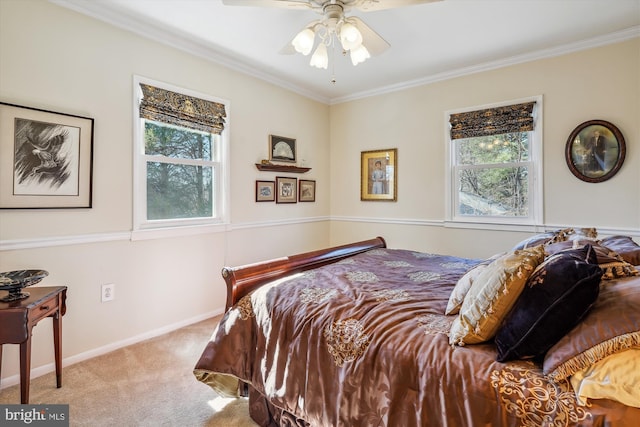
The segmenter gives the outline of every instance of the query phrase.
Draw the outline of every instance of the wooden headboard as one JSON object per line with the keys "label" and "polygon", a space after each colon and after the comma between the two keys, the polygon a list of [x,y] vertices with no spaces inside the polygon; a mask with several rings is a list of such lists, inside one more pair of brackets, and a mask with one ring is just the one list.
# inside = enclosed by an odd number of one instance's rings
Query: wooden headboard
{"label": "wooden headboard", "polygon": [[243,297],[266,282],[281,278],[288,275],[329,264],[366,251],[377,248],[386,248],[386,242],[381,236],[373,239],[289,256],[236,267],[224,267],[221,272],[227,286],[226,311]]}

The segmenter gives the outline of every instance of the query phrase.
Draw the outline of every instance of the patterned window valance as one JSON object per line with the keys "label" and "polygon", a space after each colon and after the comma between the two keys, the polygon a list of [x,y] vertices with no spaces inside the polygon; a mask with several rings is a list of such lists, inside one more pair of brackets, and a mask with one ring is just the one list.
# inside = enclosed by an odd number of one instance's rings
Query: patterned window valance
{"label": "patterned window valance", "polygon": [[534,122],[532,114],[535,102],[529,102],[520,104],[498,107],[450,115],[451,133],[451,140],[456,139],[485,136],[508,133],[532,131],[534,128]]}
{"label": "patterned window valance", "polygon": [[144,84],[140,84],[143,94],[143,98],[140,105],[140,117],[146,119],[212,133],[219,134],[223,131],[225,122],[226,112],[223,104],[218,103],[178,93]]}

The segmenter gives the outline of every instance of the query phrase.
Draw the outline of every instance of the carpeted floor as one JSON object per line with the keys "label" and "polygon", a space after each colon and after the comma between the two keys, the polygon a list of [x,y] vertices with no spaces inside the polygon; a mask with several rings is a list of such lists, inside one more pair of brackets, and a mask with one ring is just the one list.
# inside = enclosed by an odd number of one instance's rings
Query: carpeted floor
{"label": "carpeted floor", "polygon": [[[30,404],[69,404],[70,426],[98,427],[103,426],[165,426],[194,427],[198,426],[235,427],[256,427],[248,414],[246,399],[225,399],[218,396],[212,389],[196,380],[191,372],[219,319],[215,317],[147,341],[123,348],[101,356],[63,368],[63,388],[55,388],[55,374],[51,373],[31,380],[30,391]],[[19,384],[0,391],[0,404],[19,403]]]}

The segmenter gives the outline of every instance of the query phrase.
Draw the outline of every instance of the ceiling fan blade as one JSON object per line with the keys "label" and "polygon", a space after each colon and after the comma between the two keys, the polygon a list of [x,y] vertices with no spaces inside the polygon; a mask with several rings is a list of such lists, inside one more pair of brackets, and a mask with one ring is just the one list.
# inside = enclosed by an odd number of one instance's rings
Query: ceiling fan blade
{"label": "ceiling fan blade", "polygon": [[349,7],[363,11],[375,11],[408,6],[443,1],[441,0],[354,0],[350,5],[348,1],[344,3],[349,5]]}
{"label": "ceiling fan blade", "polygon": [[363,38],[363,44],[372,56],[375,56],[380,54],[387,50],[390,46],[389,43],[360,19],[357,17],[353,16],[348,19],[358,28]]}
{"label": "ceiling fan blade", "polygon": [[269,7],[293,9],[309,9],[314,7],[315,5],[308,0],[222,0],[222,4],[230,6],[242,6],[265,7]]}

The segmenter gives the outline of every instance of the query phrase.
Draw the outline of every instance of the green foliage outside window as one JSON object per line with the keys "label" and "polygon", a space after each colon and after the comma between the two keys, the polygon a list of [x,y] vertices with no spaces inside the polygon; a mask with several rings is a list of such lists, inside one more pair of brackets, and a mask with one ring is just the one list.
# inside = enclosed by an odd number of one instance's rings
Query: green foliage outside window
{"label": "green foliage outside window", "polygon": [[518,132],[491,136],[460,139],[455,141],[458,188],[458,211],[459,215],[528,217],[529,177],[529,132]]}
{"label": "green foliage outside window", "polygon": [[190,218],[213,217],[213,195],[214,171],[211,163],[214,146],[211,134],[166,125],[146,120],[145,125],[145,154],[154,160],[147,160],[147,220]]}

